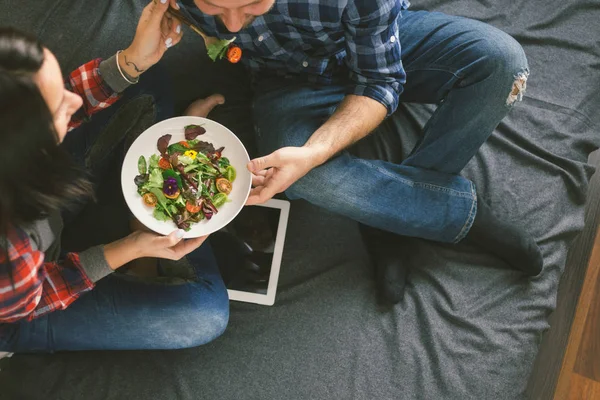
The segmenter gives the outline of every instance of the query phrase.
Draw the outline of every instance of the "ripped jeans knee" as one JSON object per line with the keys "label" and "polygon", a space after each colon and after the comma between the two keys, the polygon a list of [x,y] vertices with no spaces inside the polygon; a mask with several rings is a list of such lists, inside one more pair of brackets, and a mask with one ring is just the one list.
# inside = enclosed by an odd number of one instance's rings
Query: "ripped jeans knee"
{"label": "ripped jeans knee", "polygon": [[522,101],[527,86],[527,82],[529,75],[529,70],[525,69],[514,76],[514,80],[511,91],[508,96],[506,103],[507,106],[512,106],[518,101]]}

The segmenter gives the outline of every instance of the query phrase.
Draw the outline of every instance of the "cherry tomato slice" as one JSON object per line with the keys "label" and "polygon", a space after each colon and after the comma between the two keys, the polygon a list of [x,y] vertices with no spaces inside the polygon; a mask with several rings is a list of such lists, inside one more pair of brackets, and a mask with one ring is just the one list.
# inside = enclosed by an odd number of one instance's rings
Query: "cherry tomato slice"
{"label": "cherry tomato slice", "polygon": [[230,46],[227,51],[227,55],[226,56],[229,62],[234,63],[236,63],[240,61],[242,56],[242,51],[240,47],[236,46]]}
{"label": "cherry tomato slice", "polygon": [[159,167],[164,170],[171,169],[171,165],[169,161],[163,157],[160,158],[158,165]]}
{"label": "cherry tomato slice", "polygon": [[215,183],[218,191],[227,195],[231,193],[232,187],[232,185],[230,181],[229,181],[225,178],[218,178]]}
{"label": "cherry tomato slice", "polygon": [[201,209],[201,207],[188,201],[186,203],[186,210],[191,213],[193,214],[198,213]]}
{"label": "cherry tomato slice", "polygon": [[143,200],[146,205],[151,207],[155,207],[157,203],[157,197],[152,193],[145,193],[143,196]]}

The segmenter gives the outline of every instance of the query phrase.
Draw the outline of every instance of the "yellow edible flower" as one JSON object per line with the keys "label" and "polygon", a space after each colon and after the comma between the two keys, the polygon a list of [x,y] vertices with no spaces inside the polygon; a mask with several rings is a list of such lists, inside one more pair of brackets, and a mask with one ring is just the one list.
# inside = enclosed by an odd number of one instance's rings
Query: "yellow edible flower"
{"label": "yellow edible flower", "polygon": [[197,152],[193,150],[189,150],[185,152],[184,155],[191,158],[193,160],[195,160],[197,155]]}

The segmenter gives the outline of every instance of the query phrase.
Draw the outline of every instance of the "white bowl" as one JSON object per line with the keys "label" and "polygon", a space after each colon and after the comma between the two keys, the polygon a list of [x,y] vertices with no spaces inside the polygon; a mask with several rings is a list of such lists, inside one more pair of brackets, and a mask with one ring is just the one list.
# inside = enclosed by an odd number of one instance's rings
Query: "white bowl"
{"label": "white bowl", "polygon": [[235,168],[237,175],[231,192],[228,196],[230,201],[221,206],[216,214],[209,220],[203,220],[192,225],[190,230],[185,234],[184,238],[194,238],[210,234],[226,226],[242,209],[249,195],[251,187],[251,175],[246,166],[249,161],[248,153],[242,143],[229,129],[209,119],[198,117],[183,116],[169,119],[156,124],[146,130],[133,142],[124,159],[121,176],[123,193],[126,203],[133,214],[140,222],[153,231],[161,234],[167,235],[178,228],[173,221],[158,221],[153,216],[153,208],[145,205],[137,190],[134,179],[138,174],[138,160],[141,155],[145,156],[147,161],[152,154],[160,155],[157,146],[157,141],[161,136],[168,134],[172,135],[170,144],[185,140],[184,127],[191,124],[200,125],[206,129],[206,133],[195,139],[212,143],[215,148],[226,147],[221,154],[230,160],[231,165]]}

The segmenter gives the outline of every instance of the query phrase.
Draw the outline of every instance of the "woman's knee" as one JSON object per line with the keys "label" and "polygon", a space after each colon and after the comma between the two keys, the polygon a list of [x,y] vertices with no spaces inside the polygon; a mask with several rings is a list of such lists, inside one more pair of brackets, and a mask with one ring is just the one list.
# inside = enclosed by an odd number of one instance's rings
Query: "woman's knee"
{"label": "woman's knee", "polygon": [[210,342],[219,337],[226,329],[229,319],[229,300],[226,291],[223,293],[216,293],[210,298],[203,296],[188,302],[185,306],[169,311],[169,318],[170,322],[164,321],[170,324],[169,334],[164,337],[165,342],[163,348],[172,349],[187,348],[200,346]]}

